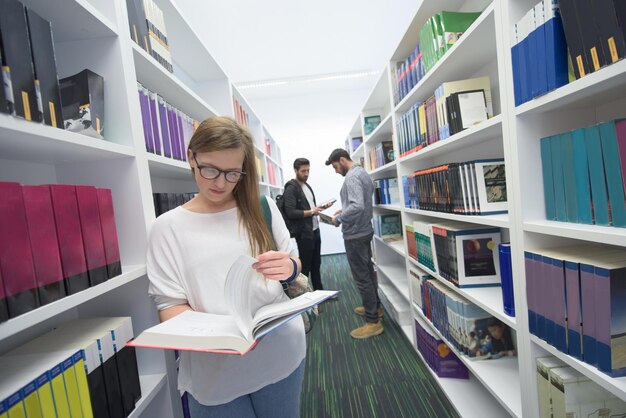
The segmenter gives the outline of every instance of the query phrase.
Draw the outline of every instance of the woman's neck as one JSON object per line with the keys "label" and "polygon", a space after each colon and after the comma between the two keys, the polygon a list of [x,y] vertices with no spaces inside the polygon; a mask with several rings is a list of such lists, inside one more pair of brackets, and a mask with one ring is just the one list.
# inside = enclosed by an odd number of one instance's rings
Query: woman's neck
{"label": "woman's neck", "polygon": [[217,213],[225,211],[233,208],[237,206],[235,198],[231,195],[230,199],[219,202],[213,202],[207,199],[200,194],[197,194],[195,197],[183,205],[183,208],[193,212],[200,213]]}

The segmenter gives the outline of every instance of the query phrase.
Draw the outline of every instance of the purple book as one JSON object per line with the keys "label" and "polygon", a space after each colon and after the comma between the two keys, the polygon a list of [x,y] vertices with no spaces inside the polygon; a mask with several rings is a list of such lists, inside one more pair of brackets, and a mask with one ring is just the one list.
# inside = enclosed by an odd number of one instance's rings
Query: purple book
{"label": "purple book", "polygon": [[525,267],[526,287],[526,291],[528,314],[529,330],[531,334],[537,335],[537,326],[536,303],[534,288],[535,286],[535,264],[532,253],[526,251],[524,252],[525,258]]}
{"label": "purple book", "polygon": [[51,194],[58,236],[57,235],[67,294],[69,295],[74,294],[89,288],[89,281],[81,228],[76,191],[75,185],[54,185],[49,185]]}
{"label": "purple book", "polygon": [[566,298],[568,325],[567,333],[568,335],[568,354],[582,361],[582,321],[580,305],[580,285],[579,264],[575,261],[565,261],[565,268],[566,292]]}
{"label": "purple book", "polygon": [[21,184],[12,182],[0,182],[0,236],[4,237],[0,241],[0,268],[4,284],[4,290],[9,316],[13,318],[40,306],[38,297],[37,286],[32,253],[29,238],[27,222]]}
{"label": "purple book", "polygon": [[138,84],[138,90],[140,105],[143,132],[146,149],[149,152],[153,152],[153,146],[151,142],[151,131],[149,110],[147,102],[147,98],[144,87]]}
{"label": "purple book", "polygon": [[46,184],[39,186],[22,186],[27,223],[34,264],[40,303],[44,305],[67,296],[63,280],[63,274],[57,238],[57,232],[52,205],[50,190]]}
{"label": "purple book", "polygon": [[177,135],[178,137],[178,129],[176,124],[174,108],[168,104],[167,108],[169,128],[171,149],[172,149],[172,158],[179,159],[178,142]]}
{"label": "purple book", "polygon": [[97,190],[94,186],[76,186],[76,190],[80,221],[87,266],[89,276],[90,286],[95,286],[108,280],[107,265],[105,254],[99,209]]}
{"label": "purple book", "polygon": [[167,113],[167,106],[163,98],[157,95],[159,116],[160,128],[162,139],[163,151],[163,155],[169,158],[173,157],[172,156],[170,140],[169,127]]}
{"label": "purple book", "polygon": [[184,140],[183,121],[183,113],[179,110],[177,108],[176,112],[176,116],[178,128],[178,132],[179,148],[180,152],[179,154],[180,160],[184,161],[186,160],[185,155],[185,144]]}
{"label": "purple book", "polygon": [[565,302],[566,298],[565,287],[565,282],[564,261],[561,256],[556,256],[552,258],[551,274],[553,301],[552,305],[554,326],[553,324],[552,344],[562,352],[567,353],[567,342],[566,338],[567,326],[567,314]]}
{"label": "purple book", "polygon": [[546,303],[549,299],[549,283],[547,275],[547,266],[544,270],[543,255],[534,253],[533,255],[533,259],[535,263],[535,290],[537,322],[537,336],[542,339],[546,340],[546,332],[547,328],[546,324],[548,320],[548,315]]}
{"label": "purple book", "polygon": [[148,96],[152,134],[154,143],[154,151],[156,155],[161,155],[161,140],[159,132],[159,125],[157,117],[157,95],[153,92],[149,92],[149,96]]}
{"label": "purple book", "polygon": [[594,265],[581,262],[580,267],[581,301],[582,315],[583,343],[583,360],[587,363],[593,365],[597,364],[596,347],[595,314],[595,288]]}

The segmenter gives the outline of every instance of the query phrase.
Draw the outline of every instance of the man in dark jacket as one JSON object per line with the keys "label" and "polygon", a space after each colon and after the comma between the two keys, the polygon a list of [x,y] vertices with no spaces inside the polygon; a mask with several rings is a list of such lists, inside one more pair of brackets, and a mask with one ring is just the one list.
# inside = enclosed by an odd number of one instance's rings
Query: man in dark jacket
{"label": "man in dark jacket", "polygon": [[286,185],[283,193],[285,221],[292,237],[296,239],[300,258],[302,265],[302,274],[310,277],[314,290],[323,290],[320,273],[321,259],[321,241],[317,214],[324,209],[316,205],[314,192],[307,182],[309,176],[310,164],[308,159],[298,157],[293,164],[296,178],[289,181]]}

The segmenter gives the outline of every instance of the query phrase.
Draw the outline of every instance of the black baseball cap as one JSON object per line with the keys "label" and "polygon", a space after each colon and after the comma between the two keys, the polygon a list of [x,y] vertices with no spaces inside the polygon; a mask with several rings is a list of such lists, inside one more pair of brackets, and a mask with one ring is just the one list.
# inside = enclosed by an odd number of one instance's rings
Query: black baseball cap
{"label": "black baseball cap", "polygon": [[332,151],[332,152],[325,163],[326,166],[328,166],[337,161],[342,157],[346,158],[347,160],[351,160],[349,153],[344,149],[340,148],[338,148]]}

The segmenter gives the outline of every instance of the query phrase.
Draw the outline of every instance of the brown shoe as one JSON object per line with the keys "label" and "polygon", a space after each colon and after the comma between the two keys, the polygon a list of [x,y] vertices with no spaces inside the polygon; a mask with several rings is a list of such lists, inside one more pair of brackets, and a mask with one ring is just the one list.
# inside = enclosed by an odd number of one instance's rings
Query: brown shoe
{"label": "brown shoe", "polygon": [[[357,315],[364,316],[365,314],[365,308],[362,306],[357,306],[354,310],[354,311]],[[379,305],[378,308],[378,317],[381,318],[383,317],[383,309],[381,305]]]}
{"label": "brown shoe", "polygon": [[369,323],[367,322],[362,326],[351,331],[351,336],[356,339],[365,339],[379,335],[384,332],[384,328],[381,320],[376,323]]}

